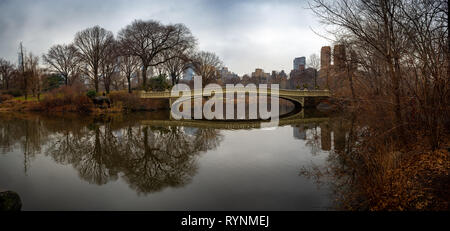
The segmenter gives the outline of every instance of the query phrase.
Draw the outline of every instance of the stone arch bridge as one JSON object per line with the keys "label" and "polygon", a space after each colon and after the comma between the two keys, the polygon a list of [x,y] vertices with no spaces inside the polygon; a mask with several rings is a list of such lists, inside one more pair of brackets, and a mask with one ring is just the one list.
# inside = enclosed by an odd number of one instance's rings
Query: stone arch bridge
{"label": "stone arch bridge", "polygon": [[[278,93],[278,97],[289,101],[293,103],[296,107],[300,106],[303,108],[313,107],[317,105],[320,101],[330,96],[329,90],[291,90],[279,89]],[[169,99],[169,106],[171,106],[173,101],[181,97],[179,96],[172,96],[170,91],[166,90],[167,91],[148,91],[150,92],[143,91],[139,92],[140,98]],[[237,93],[244,93],[255,94],[259,95],[260,89],[254,88],[233,88],[233,91]],[[191,90],[191,98],[196,97],[203,96],[201,91],[197,91]],[[267,96],[271,96],[272,94],[270,87],[267,91]],[[225,97],[227,90],[223,88],[222,92]],[[264,96],[265,92],[261,92]]]}

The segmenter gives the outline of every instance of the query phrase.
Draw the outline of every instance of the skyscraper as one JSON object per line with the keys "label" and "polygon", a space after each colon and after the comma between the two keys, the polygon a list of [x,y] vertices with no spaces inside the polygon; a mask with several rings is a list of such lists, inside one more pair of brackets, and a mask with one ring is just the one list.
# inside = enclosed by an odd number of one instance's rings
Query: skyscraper
{"label": "skyscraper", "polygon": [[293,61],[293,70],[299,70],[301,65],[303,65],[304,68],[306,64],[306,59],[303,55],[303,57],[296,57]]}

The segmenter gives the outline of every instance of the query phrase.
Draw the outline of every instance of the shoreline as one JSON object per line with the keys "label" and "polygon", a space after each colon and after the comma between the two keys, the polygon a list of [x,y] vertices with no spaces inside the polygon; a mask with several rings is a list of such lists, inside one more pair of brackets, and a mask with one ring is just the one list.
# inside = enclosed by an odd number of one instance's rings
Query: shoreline
{"label": "shoreline", "polygon": [[145,100],[141,100],[141,105],[137,105],[136,108],[129,108],[124,106],[122,101],[117,102],[109,107],[103,106],[99,106],[92,103],[88,103],[84,105],[85,110],[80,110],[76,107],[80,105],[66,104],[58,106],[51,108],[45,108],[42,101],[27,100],[29,101],[12,99],[0,103],[0,112],[31,112],[51,114],[58,113],[64,113],[87,114],[111,114],[118,113],[141,112],[152,112],[160,110],[168,110],[171,108],[167,106],[163,106],[165,102],[161,102],[161,100],[153,100],[150,102],[145,102]]}

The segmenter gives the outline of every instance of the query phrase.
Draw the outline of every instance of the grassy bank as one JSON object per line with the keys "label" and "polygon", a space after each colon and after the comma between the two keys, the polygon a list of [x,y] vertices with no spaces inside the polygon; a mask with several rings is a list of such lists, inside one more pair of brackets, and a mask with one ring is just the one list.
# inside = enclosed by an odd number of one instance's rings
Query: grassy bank
{"label": "grassy bank", "polygon": [[13,97],[9,95],[0,95],[0,111],[31,112],[37,112],[58,113],[62,112],[87,113],[112,113],[138,111],[151,111],[170,108],[168,100],[162,99],[141,99],[137,94],[121,91],[111,92],[107,97],[109,100],[110,104],[99,105],[94,103],[93,99],[96,95],[93,96],[82,90],[75,87],[61,87],[50,92],[43,94],[38,97],[32,96],[26,98],[22,96],[18,97]]}

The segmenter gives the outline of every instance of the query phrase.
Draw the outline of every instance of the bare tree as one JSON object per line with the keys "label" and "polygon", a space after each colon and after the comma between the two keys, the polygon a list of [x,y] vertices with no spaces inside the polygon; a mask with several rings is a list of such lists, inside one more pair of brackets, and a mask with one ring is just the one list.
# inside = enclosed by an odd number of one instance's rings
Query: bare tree
{"label": "bare tree", "polygon": [[85,66],[84,70],[94,83],[95,90],[99,92],[99,76],[101,65],[105,57],[106,51],[111,44],[113,43],[114,39],[112,32],[106,30],[98,26],[94,26],[86,29],[77,33],[75,37],[74,43],[75,47],[79,50],[79,55],[80,59],[84,62]]}
{"label": "bare tree", "polygon": [[309,56],[308,64],[308,68],[309,67],[314,69],[314,82],[315,86],[313,87],[317,87],[317,72],[320,68],[320,59],[318,55],[314,53]]}
{"label": "bare tree", "polygon": [[8,61],[2,58],[0,58],[0,72],[3,88],[7,90],[9,89],[11,78],[13,77],[14,71],[14,65],[12,64]]}
{"label": "bare tree", "polygon": [[28,95],[28,79],[26,74],[25,73],[25,57],[26,55],[23,46],[22,41],[19,46],[19,56],[20,62],[19,64],[20,72],[23,82],[22,86],[22,90],[24,93],[25,99],[27,99]]}
{"label": "bare tree", "polygon": [[174,49],[187,46],[195,40],[188,29],[184,26],[180,24],[164,26],[160,22],[152,20],[145,21],[139,20],[135,20],[134,22],[120,31],[118,36],[122,46],[127,47],[125,51],[129,52],[125,55],[138,56],[141,60],[142,70],[143,86],[145,89],[147,82],[147,71],[149,66],[156,66],[168,61],[156,57],[166,50]]}
{"label": "bare tree", "polygon": [[[353,67],[347,68],[347,73],[352,73],[354,69],[363,73],[349,76],[349,82],[354,98],[356,89],[352,84],[357,84],[359,89],[366,91],[368,100],[382,108],[392,107],[392,113],[395,119],[395,130],[404,144],[408,141],[407,135],[411,135],[417,131],[407,133],[406,129],[416,129],[423,126],[429,138],[433,148],[438,148],[443,127],[448,127],[449,111],[448,107],[449,83],[449,66],[448,1],[444,0],[431,1],[427,0],[346,0],[329,2],[324,0],[314,0],[310,7],[318,15],[325,24],[332,25],[335,30],[331,31],[338,41],[347,45],[352,57],[348,63]],[[418,112],[422,116],[415,116]],[[378,101],[372,100],[376,97]]]}
{"label": "bare tree", "polygon": [[320,69],[320,60],[319,55],[314,53],[315,54],[311,54],[309,57],[307,66],[315,69],[318,70]]}
{"label": "bare tree", "polygon": [[123,55],[119,57],[119,65],[121,73],[124,75],[127,80],[128,88],[128,92],[130,93],[132,92],[131,87],[131,80],[133,76],[139,69],[140,65],[140,61],[138,57],[134,56],[127,55]]}
{"label": "bare tree", "polygon": [[402,20],[398,23],[406,33],[406,38],[408,42],[410,52],[402,58],[403,62],[408,64],[405,69],[410,70],[405,73],[415,73],[404,77],[408,77],[402,82],[408,87],[405,91],[410,93],[412,98],[416,99],[419,106],[420,113],[424,115],[424,121],[419,121],[429,132],[429,138],[433,149],[439,148],[440,140],[445,131],[441,130],[447,124],[450,117],[449,103],[450,85],[450,40],[448,32],[448,0],[437,0],[433,1],[423,0],[405,0],[399,2],[402,15]]}
{"label": "bare tree", "polygon": [[[114,89],[114,90],[118,91],[121,90],[126,89],[126,79],[124,75],[123,76],[120,70],[120,67],[119,67],[117,72],[114,73],[111,80],[111,84]],[[120,66],[120,63],[118,63],[118,66]]]}
{"label": "bare tree", "polygon": [[218,69],[222,66],[222,62],[221,61],[217,55],[211,52],[208,52],[202,51],[197,53],[193,56],[193,60],[192,63],[194,71],[196,74],[201,76],[202,78],[203,85],[214,82],[220,77],[218,71]]}
{"label": "bare tree", "polygon": [[39,57],[33,55],[31,52],[27,54],[27,53],[23,47],[22,43],[20,43],[19,49],[19,53],[20,61],[19,59],[20,72],[19,76],[21,77],[21,83],[22,81],[21,87],[25,97],[25,99],[28,99],[28,93],[31,89],[34,97],[37,92],[39,95],[41,80],[41,71],[42,71],[39,67]]}
{"label": "bare tree", "polygon": [[37,93],[39,97],[41,87],[41,83],[42,71],[39,67],[39,57],[32,54],[33,53],[27,53],[29,54],[24,57],[23,64],[24,70],[23,74],[24,82],[24,90],[26,95],[30,89],[31,90],[34,97]]}
{"label": "bare tree", "polygon": [[180,77],[182,74],[189,66],[190,61],[189,54],[185,53],[180,53],[178,52],[180,51],[172,49],[174,50],[167,50],[167,51],[163,53],[163,58],[168,61],[162,64],[164,70],[167,72],[171,79],[172,85],[173,86],[179,82]]}
{"label": "bare tree", "polygon": [[112,83],[113,77],[114,75],[118,75],[120,71],[119,68],[119,57],[118,46],[116,42],[112,41],[105,49],[103,55],[102,53],[101,68],[101,77],[103,81],[105,90],[108,95],[110,92],[110,87]]}
{"label": "bare tree", "polygon": [[46,55],[43,55],[43,59],[45,63],[49,66],[51,70],[61,75],[64,79],[66,86],[73,83],[78,74],[79,70],[79,63],[77,51],[76,47],[71,44],[69,45],[55,45],[51,47]]}
{"label": "bare tree", "polygon": [[[405,52],[405,38],[401,27],[398,26],[401,16],[400,6],[399,1],[385,0],[373,0],[369,1],[355,0],[346,0],[329,2],[324,0],[313,0],[312,9],[321,19],[324,23],[337,26],[338,30],[333,33],[341,38],[351,37],[358,40],[365,48],[377,53],[381,60],[383,60],[386,68],[386,73],[389,77],[393,94],[393,103],[397,124],[401,125],[403,122],[401,111],[401,101],[400,103],[401,93],[400,86],[401,76],[400,63],[402,54]],[[403,127],[399,125],[398,129],[400,137],[404,137]]]}

